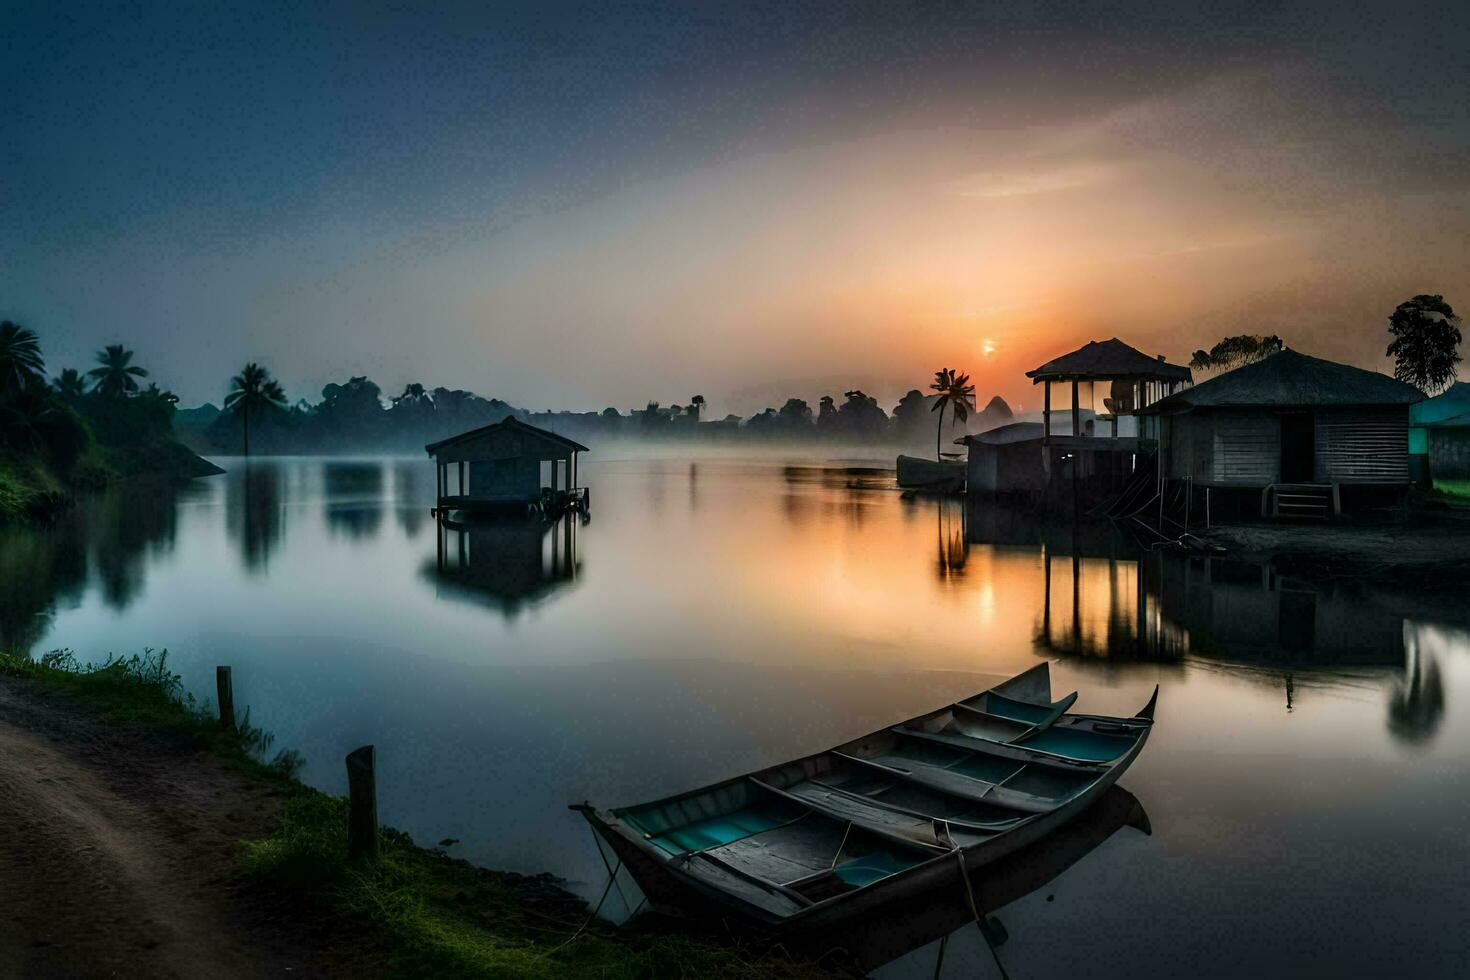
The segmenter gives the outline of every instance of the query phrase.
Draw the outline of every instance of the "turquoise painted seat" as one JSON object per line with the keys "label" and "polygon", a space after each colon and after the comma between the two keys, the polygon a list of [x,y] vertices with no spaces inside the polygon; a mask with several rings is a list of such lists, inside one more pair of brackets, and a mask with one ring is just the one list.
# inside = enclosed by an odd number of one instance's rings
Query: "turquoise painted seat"
{"label": "turquoise painted seat", "polygon": [[878,851],[838,865],[834,870],[836,875],[844,882],[855,887],[861,887],[904,870],[919,862],[915,860],[900,858],[887,851]]}
{"label": "turquoise painted seat", "polygon": [[[676,855],[718,847],[782,826],[805,814],[807,810],[779,801],[763,802],[719,816],[681,826],[649,837],[650,841],[671,855]],[[642,828],[634,815],[628,815],[626,819]]]}

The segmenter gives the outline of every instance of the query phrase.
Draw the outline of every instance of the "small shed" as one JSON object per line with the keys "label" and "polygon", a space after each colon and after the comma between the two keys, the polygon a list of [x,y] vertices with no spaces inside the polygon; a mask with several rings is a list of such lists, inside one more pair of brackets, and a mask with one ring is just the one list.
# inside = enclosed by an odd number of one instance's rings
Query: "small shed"
{"label": "small shed", "polygon": [[1203,382],[1145,408],[1143,414],[1158,417],[1162,477],[1188,481],[1192,487],[1261,491],[1280,486],[1326,488],[1321,500],[1310,505],[1335,507],[1337,487],[1406,489],[1408,485],[1408,407],[1423,398],[1421,391],[1385,375],[1287,350]]}
{"label": "small shed", "polygon": [[[1078,349],[1049,361],[1025,375],[1035,384],[1043,385],[1043,415],[1044,437],[1048,444],[1072,444],[1085,437],[1137,438],[1140,434],[1130,418],[1145,407],[1192,383],[1190,368],[1167,363],[1162,355],[1151,357],[1116,338],[1103,341],[1092,341]],[[1053,388],[1063,386],[1066,409],[1072,415],[1069,435],[1055,439]],[[1084,429],[1081,417],[1089,410],[1097,421]],[[1099,424],[1104,422],[1110,423],[1105,433]],[[1126,421],[1121,432],[1119,424],[1120,417]],[[1102,444],[1085,444],[1089,449]]]}
{"label": "small shed", "polygon": [[1417,403],[1410,408],[1409,439],[1410,466],[1416,481],[1428,487],[1435,479],[1461,481],[1470,479],[1470,382],[1457,382],[1439,395]]}
{"label": "small shed", "polygon": [[427,445],[426,451],[436,463],[438,508],[442,510],[470,510],[534,504],[550,500],[560,505],[585,499],[585,491],[577,485],[577,454],[588,448],[562,435],[529,425],[510,415],[501,421]]}
{"label": "small shed", "polygon": [[1470,411],[1463,414],[1426,424],[1427,454],[1431,479],[1439,483],[1450,481],[1461,483],[1470,481]]}
{"label": "small shed", "polygon": [[991,494],[1034,493],[1045,489],[1047,477],[1042,460],[1043,423],[1022,421],[1003,425],[978,434],[972,434],[956,439],[955,444],[966,446],[968,454],[966,487],[969,492]]}

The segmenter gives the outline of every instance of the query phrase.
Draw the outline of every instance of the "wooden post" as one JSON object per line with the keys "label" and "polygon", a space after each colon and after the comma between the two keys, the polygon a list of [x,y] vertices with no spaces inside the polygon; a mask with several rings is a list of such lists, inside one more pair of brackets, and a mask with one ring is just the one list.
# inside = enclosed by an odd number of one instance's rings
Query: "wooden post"
{"label": "wooden post", "polygon": [[1049,441],[1051,432],[1051,383],[1048,379],[1042,382],[1043,386],[1044,402],[1043,414],[1044,430],[1044,442]]}
{"label": "wooden post", "polygon": [[220,723],[223,728],[230,730],[235,730],[236,724],[234,712],[231,666],[216,666],[217,695]]}
{"label": "wooden post", "polygon": [[1072,431],[1073,439],[1082,434],[1082,407],[1078,403],[1078,379],[1072,378]]}
{"label": "wooden post", "polygon": [[458,464],[458,492],[461,497],[466,496],[466,477],[465,462],[461,460]]}
{"label": "wooden post", "polygon": [[346,756],[349,787],[348,841],[349,858],[376,861],[379,853],[374,764],[374,746],[368,745],[355,750]]}

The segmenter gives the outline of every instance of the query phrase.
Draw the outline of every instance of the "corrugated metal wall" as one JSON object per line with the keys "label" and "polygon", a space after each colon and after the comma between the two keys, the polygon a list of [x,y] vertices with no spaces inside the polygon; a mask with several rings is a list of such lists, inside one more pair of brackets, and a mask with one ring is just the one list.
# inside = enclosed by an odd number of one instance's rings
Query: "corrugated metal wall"
{"label": "corrugated metal wall", "polygon": [[1320,482],[1383,484],[1405,483],[1408,479],[1408,412],[1406,406],[1348,409],[1319,409],[1316,414],[1315,439],[1315,479]]}
{"label": "corrugated metal wall", "polygon": [[1213,483],[1224,485],[1263,486],[1279,481],[1280,459],[1280,423],[1276,417],[1264,411],[1225,410],[1214,412],[1214,434]]}

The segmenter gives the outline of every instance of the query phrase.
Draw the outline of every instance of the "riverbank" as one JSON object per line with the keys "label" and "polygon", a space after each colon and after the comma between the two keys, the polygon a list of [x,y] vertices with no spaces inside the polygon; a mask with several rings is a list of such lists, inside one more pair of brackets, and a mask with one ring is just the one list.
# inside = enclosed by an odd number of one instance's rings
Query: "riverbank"
{"label": "riverbank", "polygon": [[1219,525],[1200,536],[1226,549],[1230,558],[1269,565],[1282,574],[1321,584],[1345,583],[1368,585],[1388,592],[1430,598],[1462,596],[1470,575],[1470,499],[1436,492],[1417,494],[1406,511],[1397,517],[1352,522]]}
{"label": "riverbank", "polygon": [[225,471],[176,441],[164,440],[119,446],[95,446],[64,467],[41,453],[23,454],[0,450],[0,524],[50,520],[63,510],[73,505],[78,495],[102,489],[110,483],[122,480],[152,480],[175,482],[221,474]]}
{"label": "riverbank", "polygon": [[90,670],[61,655],[37,661],[0,655],[0,886],[9,910],[0,920],[0,975],[302,976],[600,976],[823,977],[845,975],[840,966],[725,946],[658,922],[616,929],[590,917],[589,908],[551,877],[495,873],[416,845],[407,835],[384,828],[380,863],[369,867],[347,862],[345,801],[303,786],[290,775],[300,760],[283,751],[272,765],[261,761],[270,739],[257,731],[224,732],[182,692],[163,655],[147,655]]}

